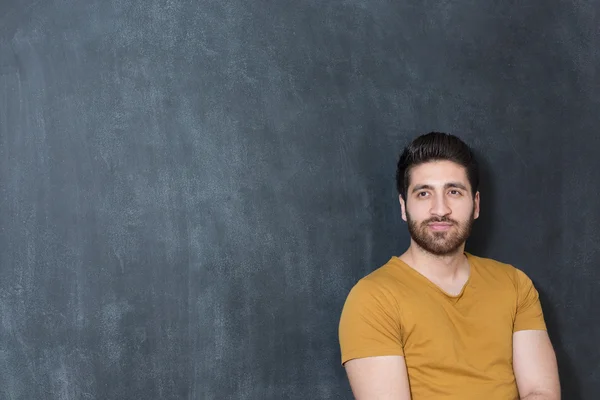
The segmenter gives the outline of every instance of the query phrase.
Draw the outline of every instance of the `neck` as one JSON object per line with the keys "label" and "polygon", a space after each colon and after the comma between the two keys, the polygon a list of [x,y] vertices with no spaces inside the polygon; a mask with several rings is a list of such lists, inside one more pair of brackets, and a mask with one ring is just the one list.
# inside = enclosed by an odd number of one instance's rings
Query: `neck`
{"label": "neck", "polygon": [[446,255],[440,256],[430,253],[411,241],[411,245],[407,250],[400,258],[414,269],[436,277],[441,280],[451,280],[455,278],[463,272],[468,271],[469,267],[464,251],[464,244],[459,247],[455,252]]}

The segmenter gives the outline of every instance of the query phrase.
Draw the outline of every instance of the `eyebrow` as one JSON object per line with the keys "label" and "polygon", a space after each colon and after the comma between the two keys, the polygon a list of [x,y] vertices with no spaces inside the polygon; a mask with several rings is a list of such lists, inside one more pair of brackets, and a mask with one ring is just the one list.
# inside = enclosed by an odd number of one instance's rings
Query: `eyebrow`
{"label": "eyebrow", "polygon": [[[444,185],[444,189],[453,188],[458,188],[463,190],[468,191],[467,187],[461,183],[457,182],[449,182]],[[426,184],[422,184],[414,187],[411,193],[414,193],[421,190],[426,189],[433,190],[433,186]]]}

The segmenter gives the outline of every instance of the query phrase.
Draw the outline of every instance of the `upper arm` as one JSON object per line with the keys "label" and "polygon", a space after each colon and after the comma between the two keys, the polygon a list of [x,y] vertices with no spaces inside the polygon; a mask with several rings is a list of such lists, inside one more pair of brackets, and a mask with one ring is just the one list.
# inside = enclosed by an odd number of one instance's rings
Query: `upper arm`
{"label": "upper arm", "polygon": [[517,306],[514,323],[513,332],[524,330],[545,330],[546,326],[539,298],[539,294],[532,281],[525,273],[520,270],[516,270],[517,294]]}
{"label": "upper arm", "polygon": [[342,363],[354,359],[379,356],[404,356],[401,330],[398,307],[394,299],[389,296],[387,292],[380,287],[368,281],[363,280],[358,282],[348,295],[341,314],[339,325],[339,335]]}
{"label": "upper arm", "polygon": [[401,326],[398,307],[395,300],[385,290],[369,281],[361,280],[350,292],[345,303],[340,320],[339,329],[339,334],[342,362],[345,367],[352,390],[357,400],[406,400],[410,399],[407,369],[404,357]]}
{"label": "upper arm", "polygon": [[407,369],[404,357],[400,356],[379,356],[354,359],[347,362],[345,366],[349,381],[356,400],[409,400],[411,399]]}
{"label": "upper arm", "polygon": [[531,280],[524,272],[517,270],[517,282],[518,286],[517,299],[517,307],[513,331],[513,369],[521,398],[533,393],[547,393],[554,399],[560,399],[560,389],[557,364],[554,350],[548,335],[538,292]]}
{"label": "upper arm", "polygon": [[560,399],[560,388],[557,364],[554,350],[550,340],[548,334],[545,330],[521,330],[513,334],[513,368],[520,396],[523,398],[529,394],[534,393],[547,393],[550,399]]}

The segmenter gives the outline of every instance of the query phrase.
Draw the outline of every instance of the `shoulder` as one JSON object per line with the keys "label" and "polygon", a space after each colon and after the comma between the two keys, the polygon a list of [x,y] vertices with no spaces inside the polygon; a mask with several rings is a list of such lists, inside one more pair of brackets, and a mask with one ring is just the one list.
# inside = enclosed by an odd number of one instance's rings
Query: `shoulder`
{"label": "shoulder", "polygon": [[403,291],[402,289],[406,284],[403,278],[401,267],[393,257],[386,263],[357,281],[351,289],[348,297],[358,298],[362,301],[367,301],[371,299],[387,302],[395,303],[398,297]]}
{"label": "shoulder", "polygon": [[387,291],[397,292],[402,287],[406,285],[408,277],[406,276],[404,268],[401,262],[396,257],[392,257],[386,263],[365,276],[357,282],[356,286],[364,287],[366,290],[386,292]]}
{"label": "shoulder", "polygon": [[521,286],[531,284],[531,280],[525,272],[519,268],[511,264],[490,258],[481,257],[470,254],[468,254],[470,260],[476,267],[479,273],[482,275],[493,278],[498,281],[504,282],[518,288]]}

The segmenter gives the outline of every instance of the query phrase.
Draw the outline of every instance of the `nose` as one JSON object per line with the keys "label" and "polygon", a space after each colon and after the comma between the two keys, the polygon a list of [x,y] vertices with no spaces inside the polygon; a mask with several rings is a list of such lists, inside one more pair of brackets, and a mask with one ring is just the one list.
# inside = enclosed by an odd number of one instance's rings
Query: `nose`
{"label": "nose", "polygon": [[438,216],[445,216],[451,213],[451,211],[450,207],[449,207],[446,199],[445,196],[435,196],[430,212],[432,214]]}

